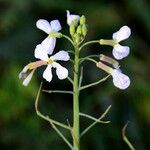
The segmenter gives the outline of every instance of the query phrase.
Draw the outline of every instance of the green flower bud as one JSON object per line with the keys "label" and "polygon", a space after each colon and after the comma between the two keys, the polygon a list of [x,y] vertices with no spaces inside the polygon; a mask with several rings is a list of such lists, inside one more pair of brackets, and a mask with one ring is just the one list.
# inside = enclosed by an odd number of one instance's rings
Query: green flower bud
{"label": "green flower bud", "polygon": [[80,18],[80,25],[86,24],[86,19],[84,15],[83,14]]}
{"label": "green flower bud", "polygon": [[88,29],[87,30],[87,26],[88,25],[84,24],[82,26],[82,33],[84,37],[86,36]]}
{"label": "green flower bud", "polygon": [[76,33],[80,35],[82,35],[82,26],[81,25],[77,27],[77,29]]}
{"label": "green flower bud", "polygon": [[75,41],[77,44],[80,43],[81,39],[79,34],[75,33],[77,34],[74,34],[74,37]]}
{"label": "green flower bud", "polygon": [[75,34],[75,27],[74,23],[71,23],[70,28],[70,34],[73,35]]}

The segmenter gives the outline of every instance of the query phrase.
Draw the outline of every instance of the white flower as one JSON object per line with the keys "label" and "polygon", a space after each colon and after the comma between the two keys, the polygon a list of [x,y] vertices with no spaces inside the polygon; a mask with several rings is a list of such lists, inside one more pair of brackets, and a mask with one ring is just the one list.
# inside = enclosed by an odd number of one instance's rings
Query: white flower
{"label": "white flower", "polygon": [[43,41],[41,44],[43,47],[43,51],[45,51],[49,54],[52,54],[56,44],[56,37],[51,36],[51,34],[57,33],[59,33],[57,32],[61,30],[61,26],[59,21],[57,20],[53,20],[49,23],[48,21],[43,19],[39,19],[36,23],[37,28],[38,28],[47,33],[48,35],[48,37],[44,40]]}
{"label": "white flower", "polygon": [[121,27],[119,31],[115,32],[112,37],[116,44],[114,44],[113,52],[113,56],[117,59],[118,59],[118,60],[123,58],[127,56],[128,56],[130,49],[128,46],[123,46],[119,44],[119,42],[128,38],[129,38],[129,37],[131,34],[131,30],[128,26],[125,26]]}
{"label": "white flower", "polygon": [[44,51],[42,44],[40,44],[38,45],[37,46],[35,50],[34,56],[37,58],[47,62],[47,67],[44,72],[43,74],[43,78],[47,80],[49,83],[52,79],[52,68],[56,68],[56,73],[58,77],[60,80],[64,79],[68,77],[68,70],[60,65],[60,64],[56,62],[57,60],[68,61],[70,58],[68,54],[69,53],[63,50],[60,51],[54,55],[50,57],[48,57],[48,53],[47,55],[46,51]]}
{"label": "white flower", "polygon": [[120,69],[118,68],[119,69],[114,69],[109,66],[108,66],[101,62],[98,62],[96,65],[97,67],[103,70],[111,75],[112,75],[113,79],[113,82],[116,87],[122,89],[126,89],[130,84],[130,80],[128,76],[122,73]]}
{"label": "white flower", "polygon": [[122,73],[121,72],[121,71],[117,69],[113,69],[111,73],[111,74],[113,78],[113,82],[116,87],[122,89],[126,89],[130,84],[130,80],[128,76]]}
{"label": "white flower", "polygon": [[23,85],[26,86],[30,83],[31,80],[35,70],[36,69],[32,70],[28,76],[23,80]]}
{"label": "white flower", "polygon": [[80,17],[79,15],[70,14],[70,13],[67,9],[67,24],[70,26],[73,21],[79,21]]}

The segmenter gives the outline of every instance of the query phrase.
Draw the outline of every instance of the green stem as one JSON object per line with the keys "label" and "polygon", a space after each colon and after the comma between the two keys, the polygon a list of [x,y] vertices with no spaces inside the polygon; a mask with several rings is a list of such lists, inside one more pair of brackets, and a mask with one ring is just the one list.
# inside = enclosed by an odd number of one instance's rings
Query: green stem
{"label": "green stem", "polygon": [[125,136],[126,129],[128,125],[128,121],[124,127],[123,127],[122,131],[122,135],[123,139],[129,147],[131,150],[135,150],[135,149],[131,143],[128,139],[126,135]]}
{"label": "green stem", "polygon": [[96,65],[97,63],[97,61],[91,58],[86,58],[84,59],[95,63]]}
{"label": "green stem", "polygon": [[84,47],[90,44],[97,43],[99,43],[99,40],[92,40],[94,41],[90,41],[83,44],[79,49],[79,51]]}
{"label": "green stem", "polygon": [[70,130],[70,128],[66,125],[57,121],[56,121],[52,119],[47,116],[44,115],[38,111],[36,111],[37,115],[41,118],[47,121],[57,125],[63,128]]}
{"label": "green stem", "polygon": [[56,121],[52,119],[47,116],[43,115],[39,110],[38,107],[40,92],[42,87],[42,83],[41,82],[40,88],[39,88],[37,96],[35,102],[35,108],[37,115],[47,121],[57,125],[66,129],[70,130],[70,128],[66,125],[57,121]]}
{"label": "green stem", "polygon": [[67,78],[71,84],[73,84],[73,80],[68,76]]}
{"label": "green stem", "polygon": [[[99,122],[96,121],[94,122],[90,125],[81,133],[80,137],[82,137],[86,132],[87,134],[87,130],[88,131]],[[99,120],[103,119],[106,115],[110,109],[111,108],[111,104],[106,110],[98,119]]]}
{"label": "green stem", "polygon": [[73,147],[70,143],[60,131],[51,121],[50,123],[52,127],[58,134],[64,141],[70,148],[72,150],[73,150]]}
{"label": "green stem", "polygon": [[81,67],[80,75],[79,84],[79,88],[80,88],[82,83],[83,77],[83,67]]}
{"label": "green stem", "polygon": [[79,78],[78,80],[79,72],[79,49],[77,45],[74,45],[75,51],[74,66],[74,79],[73,84],[74,82],[73,87],[73,133],[75,138],[74,138],[73,142],[74,146],[74,150],[79,150],[79,142],[80,144],[79,137],[79,87],[78,83],[80,82],[78,82]]}
{"label": "green stem", "polygon": [[98,123],[101,123],[106,124],[111,122],[109,121],[102,121],[96,118],[86,114],[80,112],[79,115],[83,117],[85,117],[89,119],[93,120]]}
{"label": "green stem", "polygon": [[93,57],[97,57],[97,58],[101,56],[99,55],[91,55],[81,58],[80,59],[80,64],[84,62],[86,60],[88,60]]}
{"label": "green stem", "polygon": [[78,90],[83,90],[87,88],[91,87],[100,83],[104,81],[109,77],[111,76],[109,75],[107,75],[107,76],[101,79],[100,80],[90,84],[80,87],[81,88]]}
{"label": "green stem", "polygon": [[50,93],[60,93],[73,94],[73,92],[72,91],[68,91],[56,90],[42,90],[43,92]]}
{"label": "green stem", "polygon": [[63,37],[72,43],[73,46],[74,44],[74,43],[71,38],[63,34],[62,33],[62,37]]}

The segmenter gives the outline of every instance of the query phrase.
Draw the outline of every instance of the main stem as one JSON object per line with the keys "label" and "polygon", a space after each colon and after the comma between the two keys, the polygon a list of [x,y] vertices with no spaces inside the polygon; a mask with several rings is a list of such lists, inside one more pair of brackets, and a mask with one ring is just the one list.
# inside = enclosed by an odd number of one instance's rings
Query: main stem
{"label": "main stem", "polygon": [[74,66],[74,79],[73,84],[74,82],[73,87],[73,137],[74,135],[73,140],[74,150],[79,150],[80,141],[79,136],[80,138],[79,131],[79,84],[78,80],[79,74],[79,47],[76,45],[74,45],[75,51]]}

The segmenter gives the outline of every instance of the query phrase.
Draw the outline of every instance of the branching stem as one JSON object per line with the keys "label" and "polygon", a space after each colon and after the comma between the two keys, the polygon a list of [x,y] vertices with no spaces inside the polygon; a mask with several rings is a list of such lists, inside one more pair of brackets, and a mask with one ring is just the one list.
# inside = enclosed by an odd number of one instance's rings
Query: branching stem
{"label": "branching stem", "polygon": [[83,113],[79,113],[79,115],[87,118],[93,120],[98,123],[101,123],[106,124],[111,122],[109,121],[102,121],[96,118],[89,115]]}
{"label": "branching stem", "polygon": [[38,106],[39,97],[42,85],[41,83],[41,85],[38,92],[35,102],[35,109],[38,116],[49,122],[57,125],[64,128],[69,130],[70,128],[66,125],[57,121],[56,121],[52,119],[47,116],[44,115],[39,111]]}
{"label": "branching stem", "polygon": [[73,147],[70,143],[60,131],[51,121],[50,123],[52,127],[58,134],[64,141],[70,148],[72,150],[73,150]]}
{"label": "branching stem", "polygon": [[80,91],[93,86],[98,84],[106,80],[110,75],[107,75],[107,76],[101,79],[100,80],[90,84],[80,87],[79,91],[80,89]]}
{"label": "branching stem", "polygon": [[71,38],[66,35],[62,34],[62,38],[63,37],[72,43],[73,46],[74,44],[74,43]]}
{"label": "branching stem", "polygon": [[[87,130],[88,131],[99,122],[96,121],[94,122],[90,125],[81,133],[80,137],[82,137],[86,132],[87,134]],[[106,115],[110,109],[111,108],[111,104],[106,110],[98,119],[98,120],[102,120]]]}
{"label": "branching stem", "polygon": [[82,45],[81,46],[79,49],[80,52],[83,48],[84,47],[91,44],[98,43],[99,43],[99,40],[95,40],[87,42]]}

